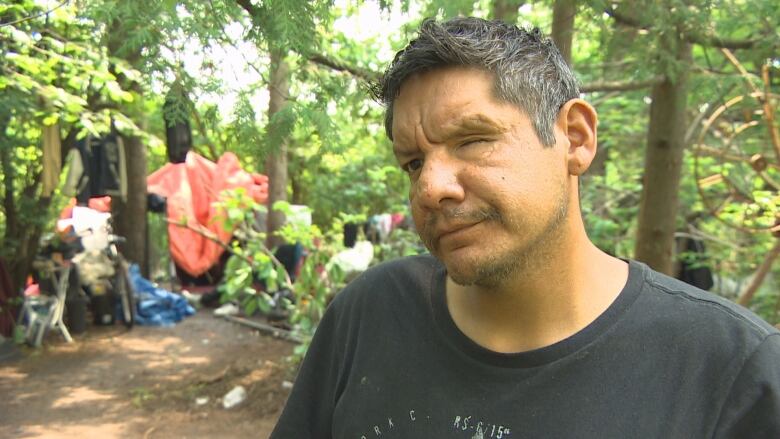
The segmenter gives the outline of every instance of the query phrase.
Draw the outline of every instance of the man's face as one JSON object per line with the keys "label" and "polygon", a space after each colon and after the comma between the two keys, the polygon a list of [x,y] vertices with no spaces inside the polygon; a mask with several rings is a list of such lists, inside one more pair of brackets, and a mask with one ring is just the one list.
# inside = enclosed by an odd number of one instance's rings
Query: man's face
{"label": "man's face", "polygon": [[487,72],[466,68],[446,68],[415,75],[404,81],[393,109],[394,152],[399,163],[410,176],[410,199],[413,217],[420,236],[430,252],[444,263],[451,278],[459,284],[493,286],[548,253],[567,215],[569,199],[566,149],[562,146],[544,147],[539,140],[528,117],[513,105],[497,100],[492,93],[492,76]]}

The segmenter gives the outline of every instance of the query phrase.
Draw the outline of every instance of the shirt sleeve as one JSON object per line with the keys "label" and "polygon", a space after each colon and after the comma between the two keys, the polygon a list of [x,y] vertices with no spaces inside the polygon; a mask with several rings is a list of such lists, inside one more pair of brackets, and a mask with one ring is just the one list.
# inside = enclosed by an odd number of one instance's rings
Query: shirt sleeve
{"label": "shirt sleeve", "polygon": [[748,359],[734,382],[720,416],[714,438],[780,438],[780,334],[772,333],[765,338]]}
{"label": "shirt sleeve", "polygon": [[338,320],[338,312],[335,300],[328,308],[316,331],[299,370],[293,387],[284,409],[269,439],[305,439],[316,438],[326,439],[331,438],[333,413],[337,396],[338,380],[341,374],[343,350],[337,334]]}

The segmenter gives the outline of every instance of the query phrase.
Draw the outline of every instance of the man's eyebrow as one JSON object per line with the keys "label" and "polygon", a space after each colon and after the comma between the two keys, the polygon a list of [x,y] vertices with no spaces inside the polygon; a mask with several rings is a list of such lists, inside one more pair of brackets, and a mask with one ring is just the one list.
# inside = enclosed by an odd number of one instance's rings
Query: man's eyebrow
{"label": "man's eyebrow", "polygon": [[506,131],[508,127],[492,118],[480,113],[477,113],[464,116],[446,125],[444,138],[450,138],[462,135],[475,133],[484,134],[498,134]]}
{"label": "man's eyebrow", "polygon": [[413,154],[413,152],[410,148],[406,147],[403,145],[399,144],[397,140],[393,142],[393,146],[392,150],[394,155],[398,158],[404,157]]}
{"label": "man's eyebrow", "polygon": [[[505,124],[501,123],[490,117],[481,113],[474,113],[461,116],[457,119],[448,123],[442,130],[442,140],[446,141],[460,136],[464,136],[474,134],[481,134],[485,135],[496,134],[501,134],[510,128]],[[413,154],[414,147],[405,146],[398,135],[394,140],[393,145],[393,152],[397,157],[401,157]]]}

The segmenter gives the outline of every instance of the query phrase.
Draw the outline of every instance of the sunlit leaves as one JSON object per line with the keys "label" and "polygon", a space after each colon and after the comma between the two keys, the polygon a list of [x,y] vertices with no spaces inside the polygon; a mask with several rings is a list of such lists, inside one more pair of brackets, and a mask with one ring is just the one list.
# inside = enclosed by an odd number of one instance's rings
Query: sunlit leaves
{"label": "sunlit leaves", "polygon": [[[3,107],[14,109],[15,117],[40,117],[48,124],[61,120],[71,123],[83,123],[82,128],[88,132],[98,129],[94,122],[96,115],[88,114],[93,110],[88,100],[110,106],[132,101],[134,96],[120,87],[110,69],[116,65],[127,78],[138,78],[138,74],[121,62],[109,59],[104,48],[96,45],[84,19],[79,19],[73,14],[74,10],[65,9],[47,20],[43,18],[22,21],[14,25],[0,27],[0,36],[5,38],[6,60],[0,65],[3,75],[2,89],[14,89],[28,94],[29,100],[4,100]],[[35,9],[22,9],[19,14],[27,16],[34,14]],[[31,35],[40,35],[33,39]]]}

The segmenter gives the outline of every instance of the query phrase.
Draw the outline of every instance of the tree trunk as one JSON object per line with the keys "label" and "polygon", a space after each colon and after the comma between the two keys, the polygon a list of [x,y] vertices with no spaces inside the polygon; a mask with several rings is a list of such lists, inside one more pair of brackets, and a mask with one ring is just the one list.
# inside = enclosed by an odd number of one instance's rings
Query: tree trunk
{"label": "tree trunk", "polygon": [[147,243],[147,188],[146,184],[147,170],[147,155],[146,148],[139,137],[122,136],[125,149],[125,155],[127,167],[127,197],[124,201],[116,197],[112,197],[112,211],[115,233],[126,238],[126,242],[121,247],[123,254],[128,261],[138,264],[142,274],[148,278],[149,270],[146,251]]}
{"label": "tree trunk", "polygon": [[[279,145],[271,145],[272,150],[266,156],[265,169],[269,180],[268,203],[269,212],[267,218],[267,244],[270,249],[284,243],[282,239],[274,234],[285,223],[285,215],[281,212],[271,209],[276,201],[287,201],[287,182],[288,178],[287,165],[287,139],[283,139]],[[269,88],[270,97],[268,114],[269,120],[287,104],[289,89],[288,81],[289,69],[284,59],[284,54],[278,51],[271,51],[271,68]]]}
{"label": "tree trunk", "polygon": [[[127,176],[127,196],[124,201],[117,197],[112,197],[112,219],[115,233],[125,238],[126,242],[120,247],[122,253],[128,261],[138,264],[141,272],[145,277],[149,277],[149,268],[147,258],[147,187],[146,183],[147,169],[147,156],[146,147],[138,137],[123,135],[121,137],[124,144]],[[140,48],[130,51],[123,47],[126,41],[127,31],[119,20],[115,20],[110,27],[108,46],[109,53],[113,56],[119,57],[125,60],[132,66],[137,67],[141,58]],[[123,88],[141,92],[138,84],[132,84],[122,83]]]}
{"label": "tree trunk", "polygon": [[491,18],[504,21],[512,24],[516,24],[518,19],[518,9],[526,2],[521,0],[494,0],[491,12]]}
{"label": "tree trunk", "polygon": [[14,243],[18,236],[18,224],[16,206],[14,195],[14,178],[15,174],[11,157],[11,147],[7,145],[0,146],[0,161],[2,165],[4,193],[3,194],[3,207],[5,219],[5,226],[3,246],[6,251],[15,247]]}
{"label": "tree trunk", "polygon": [[686,127],[687,79],[687,67],[691,61],[691,46],[674,35],[668,47],[676,47],[675,62],[679,65],[675,70],[677,75],[668,75],[665,81],[653,87],[651,96],[650,119],[648,129],[643,186],[641,199],[635,257],[656,270],[671,275],[673,266],[674,238],[678,208],[678,195],[683,156],[685,147],[684,140]]}
{"label": "tree trunk", "polygon": [[552,38],[567,64],[572,65],[572,61],[571,56],[574,27],[574,23],[576,12],[576,0],[555,0],[553,11]]}
{"label": "tree trunk", "polygon": [[[12,283],[12,287],[14,291],[20,288],[14,273],[14,266],[19,243],[18,236],[17,214],[14,197],[14,186],[13,181],[14,177],[13,166],[11,162],[11,149],[10,145],[0,145],[0,162],[2,163],[3,183],[3,210],[5,222],[5,228],[2,243],[2,252],[8,262]],[[3,129],[0,134],[4,134],[5,130]]]}

